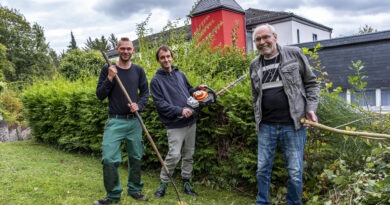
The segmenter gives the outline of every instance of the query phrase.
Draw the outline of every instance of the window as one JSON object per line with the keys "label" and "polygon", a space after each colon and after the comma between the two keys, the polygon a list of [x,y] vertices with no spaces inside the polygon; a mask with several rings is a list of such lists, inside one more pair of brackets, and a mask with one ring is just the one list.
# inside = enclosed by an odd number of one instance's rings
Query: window
{"label": "window", "polygon": [[297,43],[300,43],[300,32],[298,28],[297,31]]}
{"label": "window", "polygon": [[347,97],[346,91],[338,93],[338,97],[344,100],[346,100],[346,95]]}
{"label": "window", "polygon": [[381,91],[381,105],[384,106],[390,106],[390,88],[382,88]]}
{"label": "window", "polygon": [[317,34],[312,34],[313,41],[317,41]]}
{"label": "window", "polygon": [[364,92],[358,92],[356,91],[351,94],[351,104],[357,104],[361,106],[366,106],[367,104],[370,106],[376,106],[376,95],[375,90],[367,90],[363,93]]}
{"label": "window", "polygon": [[249,43],[252,42],[253,42],[253,36],[252,32],[254,31],[247,31],[246,34],[246,47],[247,53],[250,53],[254,48],[253,43]]}

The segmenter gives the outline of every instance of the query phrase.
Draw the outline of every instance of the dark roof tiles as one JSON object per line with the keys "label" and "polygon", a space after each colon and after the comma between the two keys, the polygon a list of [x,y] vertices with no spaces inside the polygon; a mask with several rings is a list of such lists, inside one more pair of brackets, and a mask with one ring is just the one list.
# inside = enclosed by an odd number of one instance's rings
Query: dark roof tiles
{"label": "dark roof tiles", "polygon": [[309,23],[310,24],[317,27],[331,32],[332,28],[327,27],[323,25],[310,20],[294,14],[295,13],[280,11],[272,11],[257,9],[250,8],[245,11],[246,25],[249,26],[258,25],[266,23],[271,23],[275,21],[283,20],[287,20],[294,19]]}
{"label": "dark roof tiles", "polygon": [[201,0],[203,1],[199,1],[197,5],[194,8],[191,14],[191,15],[195,16],[200,15],[206,13],[210,11],[213,11],[217,9],[223,8],[225,9],[234,11],[245,14],[245,10],[234,0]]}

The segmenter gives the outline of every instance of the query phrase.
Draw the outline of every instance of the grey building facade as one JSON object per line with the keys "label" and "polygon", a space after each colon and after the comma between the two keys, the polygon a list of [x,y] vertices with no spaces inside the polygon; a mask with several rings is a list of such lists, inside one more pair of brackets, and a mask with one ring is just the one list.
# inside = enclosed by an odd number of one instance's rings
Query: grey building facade
{"label": "grey building facade", "polygon": [[314,48],[318,42],[321,44],[321,48],[318,52],[321,63],[325,68],[334,87],[340,86],[344,91],[339,95],[351,103],[356,103],[364,106],[365,102],[359,101],[357,102],[359,93],[350,91],[354,89],[348,82],[348,76],[356,74],[348,67],[352,66],[352,62],[355,62],[361,60],[364,65],[362,70],[367,77],[367,78],[363,80],[367,82],[366,90],[365,92],[368,98],[368,103],[371,109],[378,112],[390,112],[390,30],[378,32],[366,34],[350,36],[300,44],[296,45],[300,47]]}

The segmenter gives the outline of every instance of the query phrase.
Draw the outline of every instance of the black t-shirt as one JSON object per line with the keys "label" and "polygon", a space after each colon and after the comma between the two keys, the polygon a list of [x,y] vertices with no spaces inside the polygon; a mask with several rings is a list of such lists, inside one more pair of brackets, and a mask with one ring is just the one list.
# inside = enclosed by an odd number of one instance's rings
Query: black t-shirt
{"label": "black t-shirt", "polygon": [[293,121],[290,116],[289,105],[288,100],[283,88],[283,84],[279,73],[280,61],[280,54],[272,58],[268,59],[260,58],[262,65],[263,72],[262,85],[262,93],[263,91],[262,99],[262,123],[279,124],[293,124]]}

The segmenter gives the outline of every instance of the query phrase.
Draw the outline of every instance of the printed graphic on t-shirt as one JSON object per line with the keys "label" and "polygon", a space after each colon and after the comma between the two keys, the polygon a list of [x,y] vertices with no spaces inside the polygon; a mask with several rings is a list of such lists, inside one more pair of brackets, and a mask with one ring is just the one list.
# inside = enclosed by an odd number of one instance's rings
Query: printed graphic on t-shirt
{"label": "printed graphic on t-shirt", "polygon": [[264,90],[272,88],[283,87],[283,84],[280,78],[278,70],[279,64],[280,63],[272,63],[274,64],[270,64],[263,67],[263,78],[262,83],[263,81],[262,89]]}

